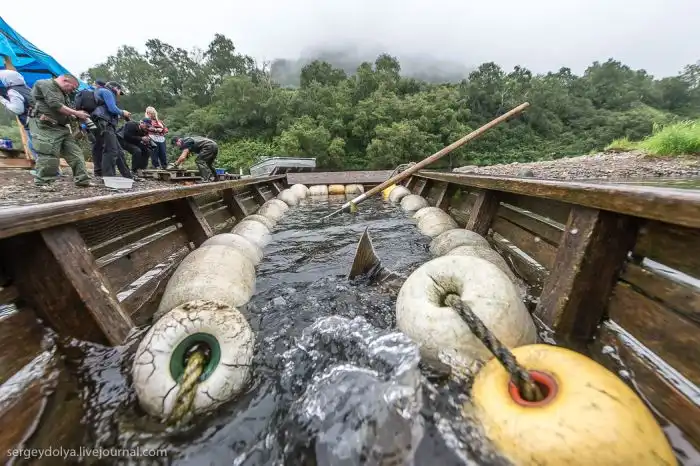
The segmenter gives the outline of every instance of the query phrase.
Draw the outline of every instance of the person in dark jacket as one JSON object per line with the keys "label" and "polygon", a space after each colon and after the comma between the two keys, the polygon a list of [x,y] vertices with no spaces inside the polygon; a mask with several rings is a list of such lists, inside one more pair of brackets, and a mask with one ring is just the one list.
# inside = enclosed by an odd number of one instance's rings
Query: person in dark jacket
{"label": "person in dark jacket", "polygon": [[134,174],[140,174],[140,171],[147,168],[152,148],[149,133],[150,120],[145,119],[139,122],[127,121],[117,132],[117,136],[120,146],[132,155],[132,165],[131,169]]}
{"label": "person in dark jacket", "polygon": [[116,136],[117,126],[121,116],[128,121],[132,113],[121,109],[117,105],[117,96],[124,94],[121,85],[115,81],[106,82],[104,87],[96,88],[95,95],[98,105],[92,114],[92,118],[98,128],[93,154],[93,161],[95,165],[95,176],[115,176],[115,165],[123,176],[127,178],[128,168],[123,162],[123,153]]}
{"label": "person in dark jacket", "polygon": [[215,175],[216,171],[214,167],[214,162],[218,154],[218,146],[215,141],[204,137],[196,136],[187,136],[182,138],[174,137],[171,143],[184,150],[175,163],[176,167],[182,164],[192,152],[197,155],[196,164],[203,182],[215,180]]}

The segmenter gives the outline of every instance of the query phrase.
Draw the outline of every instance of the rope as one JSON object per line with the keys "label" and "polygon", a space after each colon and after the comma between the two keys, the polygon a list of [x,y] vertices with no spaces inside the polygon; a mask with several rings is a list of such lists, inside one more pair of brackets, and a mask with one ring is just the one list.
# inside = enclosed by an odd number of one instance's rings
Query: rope
{"label": "rope", "polygon": [[196,392],[198,381],[204,369],[206,362],[206,358],[203,352],[198,350],[189,356],[180,382],[180,386],[173,409],[168,419],[168,423],[173,424],[179,424],[190,414]]}
{"label": "rope", "polygon": [[398,174],[406,170],[417,163],[413,162],[409,162],[409,163],[398,165],[391,174],[388,179],[389,179]]}
{"label": "rope", "polygon": [[515,357],[497,338],[483,323],[474,313],[467,304],[463,302],[459,296],[451,293],[445,300],[445,304],[453,308],[467,324],[472,332],[486,347],[497,359],[504,367],[509,374],[512,381],[518,389],[523,399],[533,402],[542,400],[544,397],[540,389],[532,379],[527,370],[520,366]]}

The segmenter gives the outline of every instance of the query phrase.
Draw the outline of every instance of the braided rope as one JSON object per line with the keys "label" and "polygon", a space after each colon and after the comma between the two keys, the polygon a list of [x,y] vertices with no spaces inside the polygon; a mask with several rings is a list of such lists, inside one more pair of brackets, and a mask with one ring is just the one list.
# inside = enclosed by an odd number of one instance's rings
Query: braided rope
{"label": "braided rope", "polygon": [[462,301],[458,295],[454,294],[449,294],[445,300],[445,304],[453,308],[467,324],[472,332],[497,359],[503,366],[509,374],[512,381],[518,389],[523,399],[534,402],[545,399],[540,389],[532,379],[527,370],[520,366],[515,357],[482,322],[474,313],[468,305]]}
{"label": "braided rope", "polygon": [[180,386],[173,409],[168,419],[168,424],[179,424],[185,420],[191,412],[199,379],[204,369],[206,362],[205,354],[201,351],[195,351],[188,359],[180,382]]}

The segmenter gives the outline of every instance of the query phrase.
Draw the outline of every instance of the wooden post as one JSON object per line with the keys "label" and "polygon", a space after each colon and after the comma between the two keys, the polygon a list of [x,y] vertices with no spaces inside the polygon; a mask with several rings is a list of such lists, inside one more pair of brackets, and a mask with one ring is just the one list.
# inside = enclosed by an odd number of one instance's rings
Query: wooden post
{"label": "wooden post", "polygon": [[454,184],[449,183],[445,183],[445,185],[439,194],[436,199],[435,206],[445,211],[449,208],[450,204],[452,198],[459,189],[459,186]]}
{"label": "wooden post", "polygon": [[282,190],[274,181],[270,182],[268,184],[273,194],[273,196],[277,196]]}
{"label": "wooden post", "polygon": [[190,240],[198,247],[214,234],[196,203],[192,197],[187,197],[171,201],[174,211],[178,219],[181,223]]}
{"label": "wooden post", "polygon": [[604,313],[610,295],[629,250],[633,248],[636,238],[638,226],[634,218],[605,211],[578,206],[573,206],[554,261],[554,265],[544,286],[535,313],[558,334],[569,336],[575,341],[586,341],[591,338]]}
{"label": "wooden post", "polygon": [[[29,140],[28,136],[24,127],[21,123],[18,116],[16,116],[16,120],[18,125],[20,129],[20,133],[25,154],[25,157],[33,162],[33,157],[29,148]],[[12,70],[17,71],[13,64],[9,56],[4,56],[4,65],[7,70]]]}
{"label": "wooden post", "polygon": [[498,192],[487,190],[479,190],[477,194],[477,198],[471,210],[470,215],[465,228],[473,231],[483,236],[487,234],[498,209],[500,204]]}
{"label": "wooden post", "polygon": [[258,206],[262,206],[266,201],[265,197],[261,190],[259,184],[254,184],[256,185],[252,185],[252,191],[254,199]]}
{"label": "wooden post", "polygon": [[14,284],[17,288],[21,299],[30,305],[38,315],[61,335],[104,344],[118,345],[122,343],[134,325],[131,319],[121,306],[108,281],[101,272],[77,229],[71,225],[63,225],[11,238],[3,243],[3,254],[11,258],[6,264],[10,266]]}
{"label": "wooden post", "polygon": [[432,181],[428,179],[424,179],[424,181],[421,186],[416,192],[415,194],[421,196],[423,196],[424,193],[428,193],[432,184]]}
{"label": "wooden post", "polygon": [[409,191],[413,192],[413,190],[415,186],[415,184],[418,179],[418,178],[414,176],[410,176],[412,177],[409,177],[405,185],[405,186]]}
{"label": "wooden post", "polygon": [[231,188],[222,190],[224,204],[226,205],[228,209],[235,218],[237,224],[239,222],[248,215],[247,211],[242,203],[238,200],[233,192]]}

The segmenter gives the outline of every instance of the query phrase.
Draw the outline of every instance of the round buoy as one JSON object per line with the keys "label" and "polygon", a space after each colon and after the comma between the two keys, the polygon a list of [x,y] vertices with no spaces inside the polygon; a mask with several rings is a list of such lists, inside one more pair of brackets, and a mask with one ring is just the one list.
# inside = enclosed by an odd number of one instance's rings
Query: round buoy
{"label": "round buoy", "polygon": [[423,208],[428,206],[427,200],[421,196],[412,194],[409,194],[402,198],[400,202],[400,206],[404,211],[409,212],[417,211]]}
{"label": "round buoy", "polygon": [[244,220],[255,221],[260,222],[270,230],[270,233],[274,229],[276,222],[269,218],[260,214],[253,214],[245,217]]}
{"label": "round buoy", "polygon": [[264,216],[270,219],[275,222],[279,221],[283,217],[285,212],[289,209],[288,205],[282,201],[278,199],[273,199],[264,203],[258,210],[256,214]]}
{"label": "round buoy", "polygon": [[395,186],[397,185],[393,184],[383,190],[382,193],[382,197],[385,199],[383,200],[388,200],[390,193],[397,187]]}
{"label": "round buoy", "polygon": [[441,256],[446,254],[457,247],[462,246],[481,246],[491,248],[488,242],[484,237],[473,231],[461,228],[455,228],[444,232],[437,236],[432,240],[429,248],[430,252],[433,256]]}
{"label": "round buoy", "polygon": [[472,245],[468,246],[459,246],[453,249],[444,255],[450,256],[452,255],[471,256],[478,257],[492,263],[505,273],[515,283],[516,279],[515,275],[508,265],[503,257],[496,251],[489,247],[481,245]]}
{"label": "round buoy", "polygon": [[344,195],[345,193],[345,185],[335,184],[333,185],[329,185],[328,188],[328,194],[331,195]]}
{"label": "round buoy", "polygon": [[472,398],[475,408],[475,413],[487,436],[501,452],[515,464],[548,466],[629,465],[677,465],[674,454],[660,427],[638,396],[618,377],[587,357],[567,349],[546,345],[530,345],[514,349],[513,353],[520,365],[529,371],[543,391],[544,399],[538,402],[524,401],[497,359],[491,360],[478,373],[472,386]]}
{"label": "round buoy", "polygon": [[329,194],[328,186],[326,185],[314,185],[309,188],[311,197],[327,197]]}
{"label": "round buoy", "polygon": [[198,248],[188,254],[179,265],[168,282],[154,319],[158,319],[170,310],[187,302],[199,299],[208,299],[220,301],[232,307],[239,307],[247,303],[255,291],[255,268],[252,262],[241,252],[228,246],[220,245],[213,245]]}
{"label": "round buoy", "polygon": [[442,214],[449,215],[441,209],[437,207],[424,207],[415,212],[415,214],[411,217],[417,221],[419,221],[425,216],[429,214],[436,214],[440,215]]}
{"label": "round buoy", "polygon": [[459,227],[452,217],[444,212],[436,213],[438,212],[430,212],[432,213],[425,214],[418,222],[417,226],[420,232],[425,235],[433,238],[449,230],[456,229]]}
{"label": "round buoy", "polygon": [[204,353],[204,367],[197,383],[191,410],[195,413],[206,412],[233,398],[244,389],[250,377],[254,346],[254,335],[248,323],[238,310],[225,304],[213,301],[197,300],[182,305],[170,311],[153,325],[138,346],[132,368],[133,383],[140,405],[149,415],[160,418],[168,418],[174,407],[179,390],[178,384],[181,380],[189,352],[197,347]]}
{"label": "round buoy", "polygon": [[299,199],[295,193],[289,189],[285,189],[277,195],[277,199],[278,199],[286,203],[289,207],[295,206],[299,203]]}
{"label": "round buoy", "polygon": [[514,285],[508,277],[494,265],[480,258],[463,256],[443,256],[427,262],[414,271],[403,284],[397,297],[396,316],[398,328],[418,343],[426,362],[438,364],[440,351],[448,354],[455,360],[468,366],[475,360],[488,360],[492,355],[471,332],[468,326],[454,309],[443,304],[448,294],[459,294],[462,299],[503,344],[509,347],[515,347],[536,342],[537,334],[535,326]]}
{"label": "round buoy", "polygon": [[270,235],[270,231],[266,226],[259,222],[258,222],[245,219],[238,224],[230,231],[233,233],[238,234],[248,239],[261,248],[264,248],[269,242],[271,238]]}
{"label": "round buoy", "polygon": [[302,184],[295,184],[289,188],[299,199],[303,199],[307,197],[309,193],[309,188]]}
{"label": "round buoy", "polygon": [[201,247],[220,245],[231,247],[239,251],[250,260],[253,265],[257,266],[263,258],[263,252],[258,246],[248,239],[240,235],[232,233],[222,233],[213,236],[204,242]]}
{"label": "round buoy", "polygon": [[405,187],[401,185],[397,185],[391,192],[389,195],[389,200],[392,204],[396,204],[400,202],[404,197],[411,194],[411,191]]}
{"label": "round buoy", "polygon": [[364,189],[363,185],[359,184],[349,184],[345,186],[345,194],[348,195],[358,195],[364,193]]}

